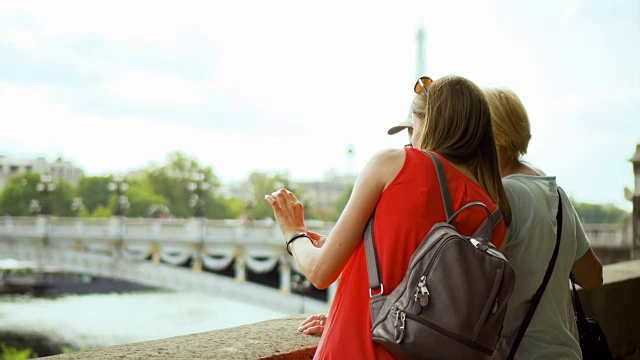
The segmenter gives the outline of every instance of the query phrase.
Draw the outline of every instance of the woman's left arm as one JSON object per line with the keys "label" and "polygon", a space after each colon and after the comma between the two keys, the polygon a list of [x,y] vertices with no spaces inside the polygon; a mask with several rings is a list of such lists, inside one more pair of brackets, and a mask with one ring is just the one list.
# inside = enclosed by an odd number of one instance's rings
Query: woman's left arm
{"label": "woman's left arm", "polygon": [[[321,248],[317,248],[309,241],[298,239],[291,243],[291,249],[297,265],[309,281],[318,289],[324,289],[333,283],[340,274],[349,259],[363,238],[363,234],[368,220],[377,204],[382,192],[395,177],[403,166],[405,157],[404,150],[386,150],[375,155],[366,165],[355,183],[353,192],[342,214]],[[284,236],[288,239],[297,234],[308,232],[304,223],[304,210],[302,205],[291,192],[285,189],[281,189],[265,197],[274,210],[274,214]]]}

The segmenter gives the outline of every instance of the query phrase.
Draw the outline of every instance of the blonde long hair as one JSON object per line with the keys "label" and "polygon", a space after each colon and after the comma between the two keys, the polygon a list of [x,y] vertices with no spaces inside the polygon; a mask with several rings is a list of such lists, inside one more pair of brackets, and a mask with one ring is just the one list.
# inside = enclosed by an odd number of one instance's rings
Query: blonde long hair
{"label": "blonde long hair", "polygon": [[481,89],[471,81],[459,76],[448,76],[437,80],[430,85],[426,98],[423,94],[417,94],[412,105],[412,110],[415,115],[424,119],[420,129],[415,129],[419,134],[417,146],[421,149],[435,151],[454,163],[468,167],[471,172],[493,200],[500,207],[506,224],[509,225],[511,221],[511,210],[502,183],[499,170],[499,162],[493,134],[490,109],[486,98]]}
{"label": "blonde long hair", "polygon": [[495,88],[496,89],[485,89],[484,92],[490,107],[493,128],[496,141],[499,149],[498,153],[501,164],[503,167],[516,163],[521,156],[526,154],[531,137],[530,122],[525,108],[518,96],[512,90]]}

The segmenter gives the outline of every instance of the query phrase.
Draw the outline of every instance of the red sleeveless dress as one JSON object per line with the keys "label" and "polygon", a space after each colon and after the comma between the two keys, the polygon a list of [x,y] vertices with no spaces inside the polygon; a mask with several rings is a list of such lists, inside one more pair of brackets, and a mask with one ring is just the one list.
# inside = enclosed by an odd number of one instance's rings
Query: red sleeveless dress
{"label": "red sleeveless dress", "polygon": [[[440,190],[434,165],[431,159],[421,151],[407,146],[404,165],[394,180],[383,192],[376,208],[376,216],[374,224],[375,242],[385,294],[388,294],[399,285],[405,275],[411,256],[435,223],[445,221],[445,214]],[[369,290],[364,245],[364,239],[346,265],[340,277],[338,288],[314,359],[394,359],[389,353],[370,339],[371,322],[369,307]],[[494,203],[482,188],[450,164],[441,155],[451,192],[454,211],[458,210],[462,205],[474,201],[482,201],[493,211],[495,207]],[[457,217],[456,224],[460,233],[471,236],[486,218],[486,213],[478,206],[464,212]],[[494,229],[492,242],[499,248],[506,235],[506,227],[503,220]]]}

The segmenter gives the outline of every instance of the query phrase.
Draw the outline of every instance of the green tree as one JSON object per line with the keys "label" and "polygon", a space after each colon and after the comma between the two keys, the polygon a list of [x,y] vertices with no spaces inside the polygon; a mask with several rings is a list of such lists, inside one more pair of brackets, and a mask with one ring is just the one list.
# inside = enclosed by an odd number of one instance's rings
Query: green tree
{"label": "green tree", "polygon": [[274,191],[284,187],[290,190],[300,199],[302,194],[301,190],[289,189],[289,181],[287,177],[281,174],[278,174],[271,176],[265,173],[253,171],[249,176],[249,183],[250,188],[248,192],[248,197],[245,202],[245,207],[244,212],[255,219],[273,218],[273,211],[270,205],[264,199],[264,195],[270,194]]}
{"label": "green tree", "polygon": [[82,200],[84,206],[89,213],[93,213],[98,207],[108,205],[111,194],[107,185],[113,180],[113,176],[91,176],[89,177],[84,177],[80,179],[77,189],[77,194]]}
{"label": "green tree", "polygon": [[108,205],[99,205],[94,211],[89,214],[90,217],[97,218],[101,218],[110,217],[114,214],[113,213],[112,211],[113,207]]}
{"label": "green tree", "polygon": [[588,224],[605,223],[620,223],[628,213],[612,204],[575,203],[574,201],[576,211],[578,214],[582,223]]}
{"label": "green tree", "polygon": [[[155,205],[164,205],[168,207],[170,212],[171,210],[169,200],[162,196],[155,193],[149,183],[149,178],[142,178],[140,179],[131,179],[127,180],[129,187],[124,194],[127,196],[131,207],[126,212],[126,216],[131,217],[150,217],[152,208]],[[109,208],[114,208],[116,199],[114,193],[110,199]]]}
{"label": "green tree", "polygon": [[71,203],[75,194],[75,189],[68,183],[64,181],[56,182],[53,191],[44,192],[38,190],[37,186],[41,181],[41,174],[29,172],[12,178],[3,190],[0,202],[0,206],[2,213],[16,216],[32,216],[41,211],[47,202],[52,215],[57,216],[71,216],[75,213],[71,208]]}
{"label": "green tree", "polygon": [[3,190],[1,198],[0,208],[3,214],[15,216],[30,216],[34,214],[30,210],[30,204],[32,200],[39,202],[41,194],[37,191],[36,187],[40,180],[40,175],[37,173],[28,173],[17,176],[11,178]]}
{"label": "green tree", "polygon": [[[60,181],[55,184],[55,188],[49,195],[49,203],[51,210],[51,214],[57,216],[75,216],[76,212],[72,209],[71,205],[76,193],[76,189],[71,186],[68,182],[64,181]],[[42,199],[42,193],[41,196]]]}
{"label": "green tree", "polygon": [[216,203],[219,199],[214,196],[215,190],[219,185],[218,179],[211,167],[201,167],[197,160],[188,157],[178,152],[174,152],[168,155],[166,164],[160,166],[156,166],[147,171],[147,176],[150,185],[153,192],[163,197],[169,201],[169,206],[171,213],[177,217],[187,218],[193,216],[193,210],[191,200],[194,193],[189,188],[189,183],[204,183],[209,184],[209,188],[204,192],[205,215],[211,217],[219,217],[220,213],[215,209],[224,209],[224,206]]}
{"label": "green tree", "polygon": [[205,202],[205,217],[212,219],[232,219],[237,218],[242,211],[244,202],[240,199],[234,198],[229,198],[219,195],[214,195],[208,192]]}

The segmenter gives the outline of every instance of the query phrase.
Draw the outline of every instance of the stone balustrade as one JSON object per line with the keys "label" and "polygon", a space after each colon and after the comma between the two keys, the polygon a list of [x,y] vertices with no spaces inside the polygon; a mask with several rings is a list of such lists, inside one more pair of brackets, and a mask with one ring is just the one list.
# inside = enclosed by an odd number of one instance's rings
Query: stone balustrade
{"label": "stone balustrade", "polygon": [[[88,351],[55,356],[49,359],[58,360],[80,359],[84,360],[115,359],[131,360],[136,359],[309,359],[313,356],[319,340],[319,336],[310,336],[297,332],[297,327],[307,315],[291,317],[209,332],[152,341],[109,347]],[[605,286],[592,290],[580,290],[580,296],[588,316],[597,319],[604,329],[614,356],[618,359],[640,359],[640,308],[637,303],[640,298],[640,260],[605,266],[604,271]]]}
{"label": "stone balustrade", "polygon": [[[154,240],[164,242],[186,243],[191,242],[214,243],[257,244],[281,245],[283,239],[278,226],[271,219],[249,222],[244,222],[240,220],[212,220],[201,218],[179,219],[153,219],[120,217],[102,218],[71,218],[46,216],[32,217],[17,217],[5,216],[0,218],[0,235],[45,238],[49,239],[62,237],[76,239],[99,240],[117,240],[126,242],[145,241]],[[324,234],[328,234],[334,224],[329,222],[307,220],[307,226],[310,230]]]}
{"label": "stone balustrade", "polygon": [[[256,296],[266,296],[268,306],[278,309],[284,306],[293,314],[327,307],[325,299],[308,298],[309,282],[298,274],[301,273],[292,257],[287,254],[282,235],[277,225],[272,222],[258,222],[246,223],[236,220],[178,219],[143,219],[119,217],[97,219],[89,218],[62,218],[43,216],[39,217],[0,217],[0,254],[18,260],[32,262],[37,269],[57,271],[72,271],[90,275],[110,277],[178,291],[203,291],[238,300],[249,300]],[[254,282],[265,285],[262,275],[271,276],[277,271],[278,288],[256,287]],[[309,222],[308,229],[321,233],[329,233],[332,223]],[[331,300],[336,288],[335,284],[330,286],[326,296]],[[225,277],[216,274],[224,273],[228,275],[231,270],[233,275],[233,281]],[[252,281],[251,275],[258,275]],[[315,294],[323,298],[323,294]]]}
{"label": "stone balustrade", "polygon": [[[270,219],[248,223],[237,220],[210,220],[201,218],[181,219],[151,219],[118,217],[106,218],[83,218],[35,217],[7,217],[0,217],[0,234],[19,234],[27,236],[52,238],[65,237],[102,240],[109,239],[130,242],[155,240],[166,242],[173,241],[177,243],[191,242],[212,243],[222,242],[238,244],[282,244],[282,236],[276,224]],[[632,228],[630,218],[619,224],[583,224],[593,247],[602,248],[631,248]],[[308,220],[307,225],[311,231],[328,234],[335,223]]]}

